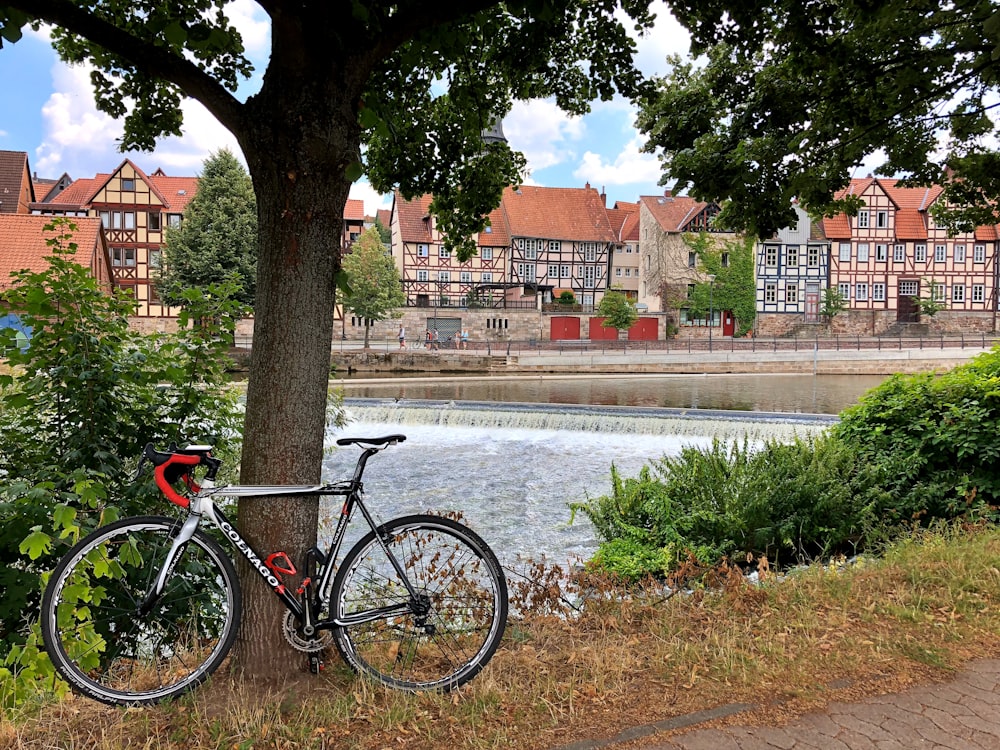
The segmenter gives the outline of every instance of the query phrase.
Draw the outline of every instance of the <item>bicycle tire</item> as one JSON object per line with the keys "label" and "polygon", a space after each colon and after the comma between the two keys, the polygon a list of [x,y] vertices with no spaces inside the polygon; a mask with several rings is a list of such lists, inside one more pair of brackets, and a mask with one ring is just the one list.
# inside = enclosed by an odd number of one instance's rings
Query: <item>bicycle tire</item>
{"label": "bicycle tire", "polygon": [[199,685],[221,665],[235,641],[242,610],[242,594],[234,565],[217,542],[198,529],[179,555],[163,593],[146,615],[139,615],[138,607],[162,568],[161,562],[184,521],[160,516],[129,517],[100,528],[78,542],[62,558],[51,575],[42,600],[41,629],[45,648],[58,673],[78,692],[109,705],[148,705],[181,695]]}
{"label": "bicycle tire", "polygon": [[[469,681],[483,669],[498,648],[506,625],[508,604],[506,580],[495,554],[477,534],[458,522],[438,516],[416,515],[397,518],[379,526],[377,532],[404,568],[412,585],[425,597],[430,609],[424,617],[412,612],[334,629],[334,643],[347,664],[357,673],[368,676],[388,686],[409,691],[435,690],[448,691]],[[410,597],[380,546],[375,532],[369,532],[346,555],[332,585],[331,605],[336,619],[358,614],[374,608],[407,602]]]}

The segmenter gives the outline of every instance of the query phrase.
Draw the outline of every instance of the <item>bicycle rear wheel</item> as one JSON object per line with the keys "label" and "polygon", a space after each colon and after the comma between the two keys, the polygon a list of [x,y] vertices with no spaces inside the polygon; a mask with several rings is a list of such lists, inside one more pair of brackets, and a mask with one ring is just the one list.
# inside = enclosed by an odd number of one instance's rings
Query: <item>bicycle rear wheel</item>
{"label": "bicycle rear wheel", "polygon": [[236,637],[242,609],[242,596],[234,566],[219,544],[198,529],[181,553],[161,595],[145,613],[139,609],[160,572],[167,553],[183,522],[177,519],[151,516],[126,518],[96,530],[76,544],[55,567],[43,596],[41,627],[45,647],[57,671],[78,691],[103,703],[123,705],[151,704],[185,693],[204,681],[224,661]]}
{"label": "bicycle rear wheel", "polygon": [[[414,515],[389,521],[364,537],[348,552],[333,582],[331,604],[335,618],[359,623],[334,629],[334,642],[346,662],[356,671],[395,688],[407,690],[449,690],[467,682],[482,670],[498,647],[505,628],[508,606],[506,582],[497,558],[481,538],[462,524],[438,516]],[[380,538],[403,569],[418,597],[411,598],[399,575],[381,547]],[[375,610],[392,607],[407,609],[404,613],[378,616]]]}

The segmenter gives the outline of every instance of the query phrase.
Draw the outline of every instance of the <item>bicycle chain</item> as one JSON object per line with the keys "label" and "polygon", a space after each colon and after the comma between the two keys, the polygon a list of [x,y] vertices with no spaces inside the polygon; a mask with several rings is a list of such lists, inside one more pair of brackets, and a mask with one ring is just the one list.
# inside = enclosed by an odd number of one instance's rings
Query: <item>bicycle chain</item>
{"label": "bicycle chain", "polygon": [[330,646],[333,641],[333,634],[331,630],[319,631],[316,637],[312,638],[303,637],[296,628],[296,618],[290,611],[286,611],[282,628],[285,639],[292,647],[301,652],[311,653],[320,651]]}

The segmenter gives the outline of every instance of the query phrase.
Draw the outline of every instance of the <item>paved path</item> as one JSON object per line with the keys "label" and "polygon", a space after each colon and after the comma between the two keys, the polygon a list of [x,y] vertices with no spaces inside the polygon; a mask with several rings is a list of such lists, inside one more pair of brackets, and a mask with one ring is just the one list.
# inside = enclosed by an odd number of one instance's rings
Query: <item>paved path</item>
{"label": "paved path", "polygon": [[873,697],[857,703],[831,703],[824,710],[803,715],[780,727],[754,727],[735,724],[719,728],[705,728],[698,725],[727,716],[732,717],[755,707],[738,704],[631,729],[610,740],[575,742],[559,750],[596,750],[600,748],[623,747],[653,750],[1000,750],[1000,659],[974,661],[948,682],[911,688],[903,692]]}

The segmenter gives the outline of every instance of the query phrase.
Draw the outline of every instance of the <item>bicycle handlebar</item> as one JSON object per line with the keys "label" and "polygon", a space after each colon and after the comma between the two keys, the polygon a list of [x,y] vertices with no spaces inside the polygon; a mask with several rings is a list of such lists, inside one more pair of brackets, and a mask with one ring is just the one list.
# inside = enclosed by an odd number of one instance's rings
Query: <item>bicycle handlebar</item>
{"label": "bicycle handlebar", "polygon": [[179,480],[183,480],[190,490],[196,492],[200,489],[194,481],[191,472],[197,466],[208,467],[204,477],[214,480],[222,461],[211,456],[211,446],[190,446],[184,449],[177,449],[176,445],[171,444],[166,452],[157,451],[151,443],[147,443],[143,450],[136,472],[136,479],[140,475],[145,461],[154,465],[154,478],[157,486],[167,499],[183,508],[189,508],[189,499],[176,491],[172,485]]}

